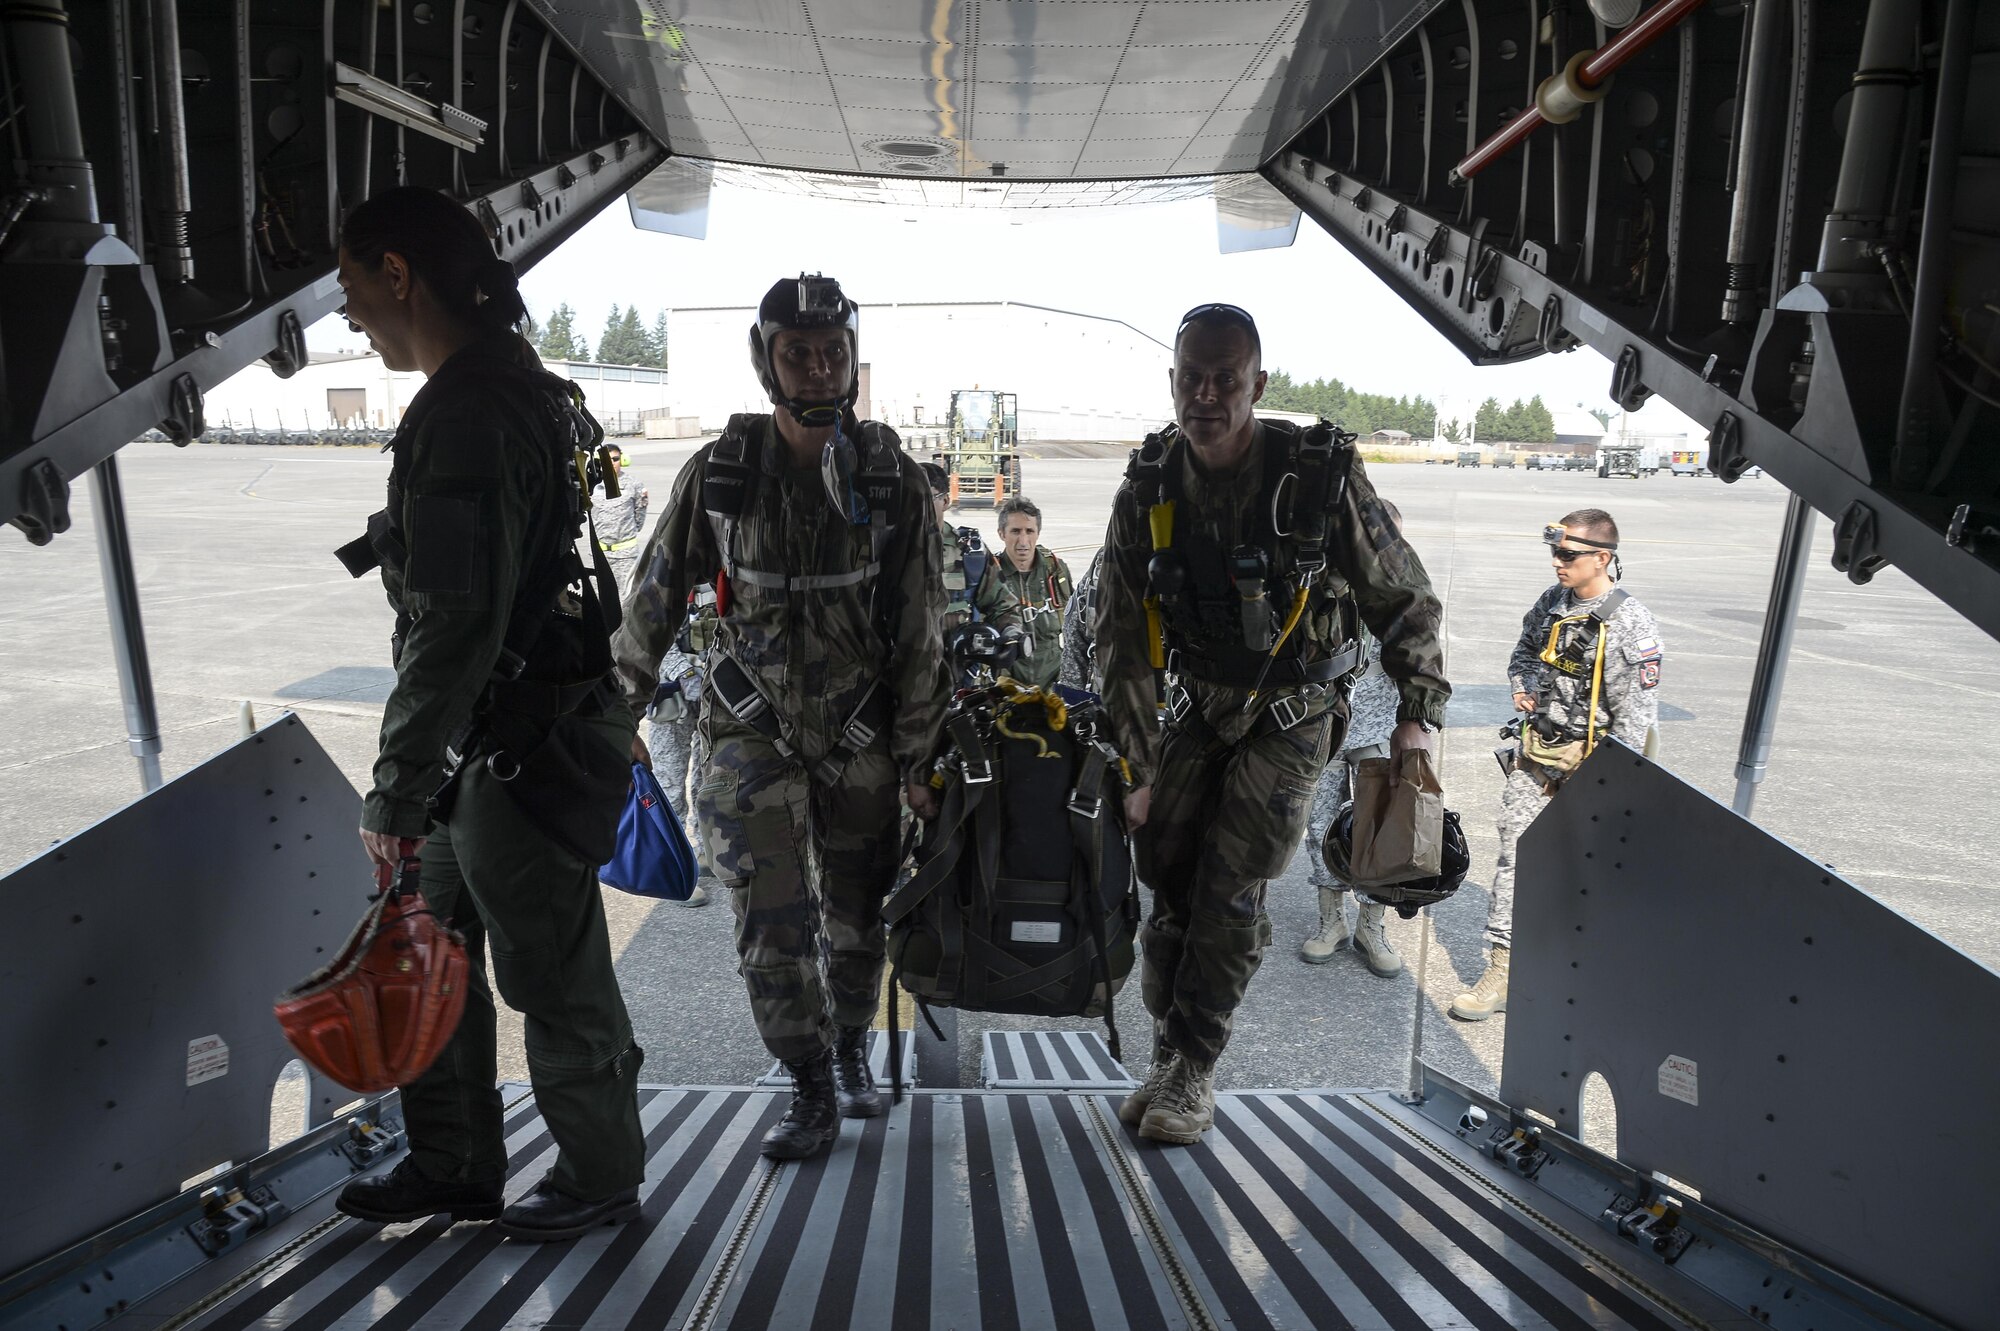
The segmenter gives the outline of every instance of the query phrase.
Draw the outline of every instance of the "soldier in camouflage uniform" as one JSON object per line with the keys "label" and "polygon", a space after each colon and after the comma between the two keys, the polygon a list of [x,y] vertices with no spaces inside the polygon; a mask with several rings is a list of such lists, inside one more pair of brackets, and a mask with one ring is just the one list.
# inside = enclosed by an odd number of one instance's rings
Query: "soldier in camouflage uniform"
{"label": "soldier in camouflage uniform", "polygon": [[1059,682],[1074,688],[1096,692],[1095,663],[1095,627],[1093,610],[1105,554],[1101,547],[1093,557],[1085,575],[1076,585],[1062,616],[1062,665]]}
{"label": "soldier in camouflage uniform", "polygon": [[647,714],[646,742],[655,774],[677,813],[682,815],[701,867],[701,877],[689,897],[677,904],[690,908],[708,905],[710,887],[714,882],[694,818],[694,786],[689,777],[704,767],[706,755],[697,721],[705,676],[707,650],[714,640],[715,590],[706,584],[692,591],[688,619],[662,660],[659,685]]}
{"label": "soldier in camouflage uniform", "polygon": [[711,753],[697,795],[699,827],[712,872],[731,894],[743,974],[760,1036],[794,1078],[793,1102],[762,1146],[774,1158],[804,1158],[832,1143],[842,1116],[870,1116],[883,1109],[865,1058],[865,1034],[877,1008],[886,949],[879,908],[896,875],[902,798],[919,816],[935,817],[938,800],[926,777],[947,697],[939,644],[944,598],[930,490],[888,426],[856,420],[858,313],[831,279],[803,277],[778,283],[764,298],[751,336],[753,365],[777,409],[773,415],[740,416],[681,473],[667,514],[649,542],[614,653],[635,708],[651,695],[661,659],[681,625],[691,587],[713,579],[720,613],[699,719]]}
{"label": "soldier in camouflage uniform", "polygon": [[[339,268],[349,321],[365,331],[389,368],[427,373],[397,432],[387,506],[341,558],[358,577],[376,561],[397,620],[396,684],[385,706],[378,757],[360,831],[369,857],[391,871],[402,857],[420,854],[424,902],[465,934],[471,982],[459,1027],[430,1069],[400,1091],[410,1153],[392,1172],[348,1183],[336,1203],[344,1213],[375,1222],[495,1218],[510,1237],[552,1241],[636,1217],[645,1155],[635,1089],[642,1056],[616,981],[594,859],[572,849],[573,813],[616,821],[617,793],[531,802],[489,770],[503,736],[562,737],[618,786],[634,727],[608,676],[607,628],[596,600],[569,592],[582,499],[574,484],[578,428],[565,383],[544,372],[512,326],[525,316],[512,271],[465,208],[433,190],[398,186],[359,204],[344,224]],[[496,1071],[496,1022],[485,957],[491,939],[493,985],[523,1017],[528,1072],[557,1154],[550,1174],[503,1212],[508,1160]],[[433,814],[450,743],[467,753],[449,805]],[[525,659],[516,674],[496,668],[511,643]],[[528,615],[543,619],[527,640],[518,636]],[[533,752],[511,739],[506,752]]]}
{"label": "soldier in camouflage uniform", "polygon": [[[1153,1070],[1119,1112],[1149,1140],[1194,1143],[1213,1123],[1215,1065],[1271,934],[1264,893],[1297,849],[1315,782],[1340,741],[1346,707],[1338,682],[1359,660],[1342,608],[1347,597],[1382,643],[1382,665],[1401,696],[1391,750],[1431,749],[1450,689],[1441,673],[1440,608],[1420,561],[1384,510],[1358,457],[1324,429],[1307,432],[1252,416],[1265,383],[1255,325],[1248,314],[1231,306],[1203,306],[1183,319],[1170,378],[1180,432],[1147,441],[1114,500],[1100,594],[1098,643],[1113,743],[1132,762],[1134,787],[1124,799],[1140,875],[1155,895],[1142,938],[1144,999],[1157,1024]],[[1165,731],[1156,722],[1158,649],[1171,679]]]}
{"label": "soldier in camouflage uniform", "polygon": [[616,498],[599,497],[594,500],[592,515],[598,541],[617,582],[621,596],[629,591],[647,516],[650,497],[647,487],[635,481],[628,481],[621,450],[616,444],[607,447],[621,491]]}
{"label": "soldier in camouflage uniform", "polygon": [[1041,687],[1054,684],[1061,669],[1061,636],[1065,607],[1073,597],[1072,575],[1063,560],[1037,543],[1041,524],[1040,508],[1018,495],[1003,502],[998,511],[998,529],[1004,549],[1000,558],[990,560],[974,598],[981,618],[1002,627],[1019,626],[1025,635],[1020,655],[1005,672],[1023,684]]}
{"label": "soldier in camouflage uniform", "polygon": [[1498,861],[1492,886],[1486,932],[1490,958],[1474,988],[1455,997],[1448,1011],[1461,1020],[1479,1021],[1506,1010],[1511,953],[1516,847],[1520,836],[1599,738],[1610,733],[1635,750],[1645,751],[1658,719],[1657,693],[1663,656],[1657,624],[1646,608],[1616,585],[1618,528],[1603,509],[1576,510],[1545,530],[1557,582],[1541,595],[1526,616],[1508,668],[1516,709],[1524,714],[1521,739],[1503,792]]}

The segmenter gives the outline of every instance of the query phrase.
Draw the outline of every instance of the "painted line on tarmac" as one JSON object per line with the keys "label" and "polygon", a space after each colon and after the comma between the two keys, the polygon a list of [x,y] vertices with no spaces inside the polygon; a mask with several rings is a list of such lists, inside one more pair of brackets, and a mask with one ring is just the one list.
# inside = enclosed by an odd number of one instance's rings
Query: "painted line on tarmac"
{"label": "painted line on tarmac", "polygon": [[255,493],[254,487],[273,471],[278,464],[274,461],[269,464],[255,477],[247,484],[240,489],[239,493],[254,499],[263,498]]}
{"label": "painted line on tarmac", "polygon": [[[2000,699],[2000,690],[1970,686],[1943,679],[1933,674],[1925,674],[1884,665],[1871,661],[1844,657],[1818,652],[1795,644],[1790,649],[1791,658],[1801,657],[1823,663],[1869,671],[1928,686],[1941,686],[1987,700]],[[1680,629],[1739,640],[1707,625],[1655,613],[1656,621]]]}

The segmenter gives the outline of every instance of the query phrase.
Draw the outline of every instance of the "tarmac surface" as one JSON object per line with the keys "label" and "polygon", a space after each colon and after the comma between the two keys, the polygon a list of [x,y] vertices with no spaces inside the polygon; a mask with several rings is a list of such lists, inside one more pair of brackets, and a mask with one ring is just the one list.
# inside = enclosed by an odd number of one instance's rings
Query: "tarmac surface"
{"label": "tarmac surface", "polygon": [[[1666,644],[1661,762],[1726,805],[1786,496],[1774,480],[1648,479],[1408,465],[1371,468],[1380,490],[1394,501],[1446,604],[1454,697],[1442,763],[1448,803],[1462,811],[1474,862],[1465,890],[1433,910],[1421,1005],[1416,978],[1425,921],[1390,919],[1390,936],[1408,963],[1402,976],[1378,981],[1347,951],[1326,966],[1301,965],[1295,951],[1317,919],[1301,856],[1270,890],[1275,934],[1218,1074],[1223,1088],[1407,1086],[1414,1016],[1422,1010],[1423,1058],[1482,1090],[1495,1087],[1506,1019],[1468,1026],[1443,1015],[1454,993],[1478,978],[1500,782],[1489,752],[1509,709],[1503,666],[1526,609],[1551,579],[1539,528],[1577,507],[1606,506],[1623,527],[1626,586],[1655,612]],[[373,450],[133,444],[120,457],[169,778],[236,741],[246,700],[262,724],[293,708],[354,783],[366,790],[387,689],[390,615],[377,582],[350,580],[331,556],[380,504],[388,461]],[[1768,778],[1755,806],[1759,823],[1990,967],[2000,965],[2000,903],[1988,873],[2000,850],[2000,647],[1891,568],[1859,588],[1829,567],[1830,525],[1820,520]],[[46,549],[0,540],[0,866],[16,864],[109,814],[137,795],[107,624],[90,489],[77,484],[73,529]],[[771,1066],[749,1020],[725,903],[696,911],[606,892],[619,968],[653,1083],[745,1084]],[[1045,539],[1081,573],[1100,538],[1125,451],[1081,449],[1026,462],[1026,489],[1046,513]],[[659,514],[689,443],[628,443],[627,451]],[[1117,1004],[1131,1064],[1141,1069],[1146,1025],[1135,974]],[[976,1081],[979,1029],[1036,1023],[964,1017],[960,1071]],[[516,1023],[502,1026],[502,1078],[525,1078]],[[962,512],[957,521],[989,527],[990,515]],[[365,893],[357,845],[356,907]],[[1939,1014],[1976,1023],[1991,1014]]]}

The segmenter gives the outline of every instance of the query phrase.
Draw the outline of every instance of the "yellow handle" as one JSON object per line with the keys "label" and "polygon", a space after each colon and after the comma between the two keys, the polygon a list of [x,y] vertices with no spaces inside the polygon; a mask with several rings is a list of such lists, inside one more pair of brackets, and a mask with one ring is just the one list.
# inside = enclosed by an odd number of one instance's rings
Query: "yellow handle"
{"label": "yellow handle", "polygon": [[[1175,500],[1165,500],[1151,506],[1147,512],[1153,550],[1159,551],[1171,548],[1172,541]],[[1166,659],[1161,611],[1157,598],[1147,597],[1144,602],[1147,622],[1149,663],[1153,669],[1165,669]]]}

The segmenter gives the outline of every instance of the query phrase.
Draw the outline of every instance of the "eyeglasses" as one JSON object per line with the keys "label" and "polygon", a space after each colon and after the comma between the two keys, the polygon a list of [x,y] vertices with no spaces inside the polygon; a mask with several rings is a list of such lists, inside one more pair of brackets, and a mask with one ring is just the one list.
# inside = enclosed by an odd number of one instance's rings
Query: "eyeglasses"
{"label": "eyeglasses", "polygon": [[1195,307],[1184,314],[1178,324],[1176,336],[1191,323],[1216,319],[1240,324],[1256,334],[1255,320],[1247,311],[1236,305],[1224,303],[1209,303]]}

